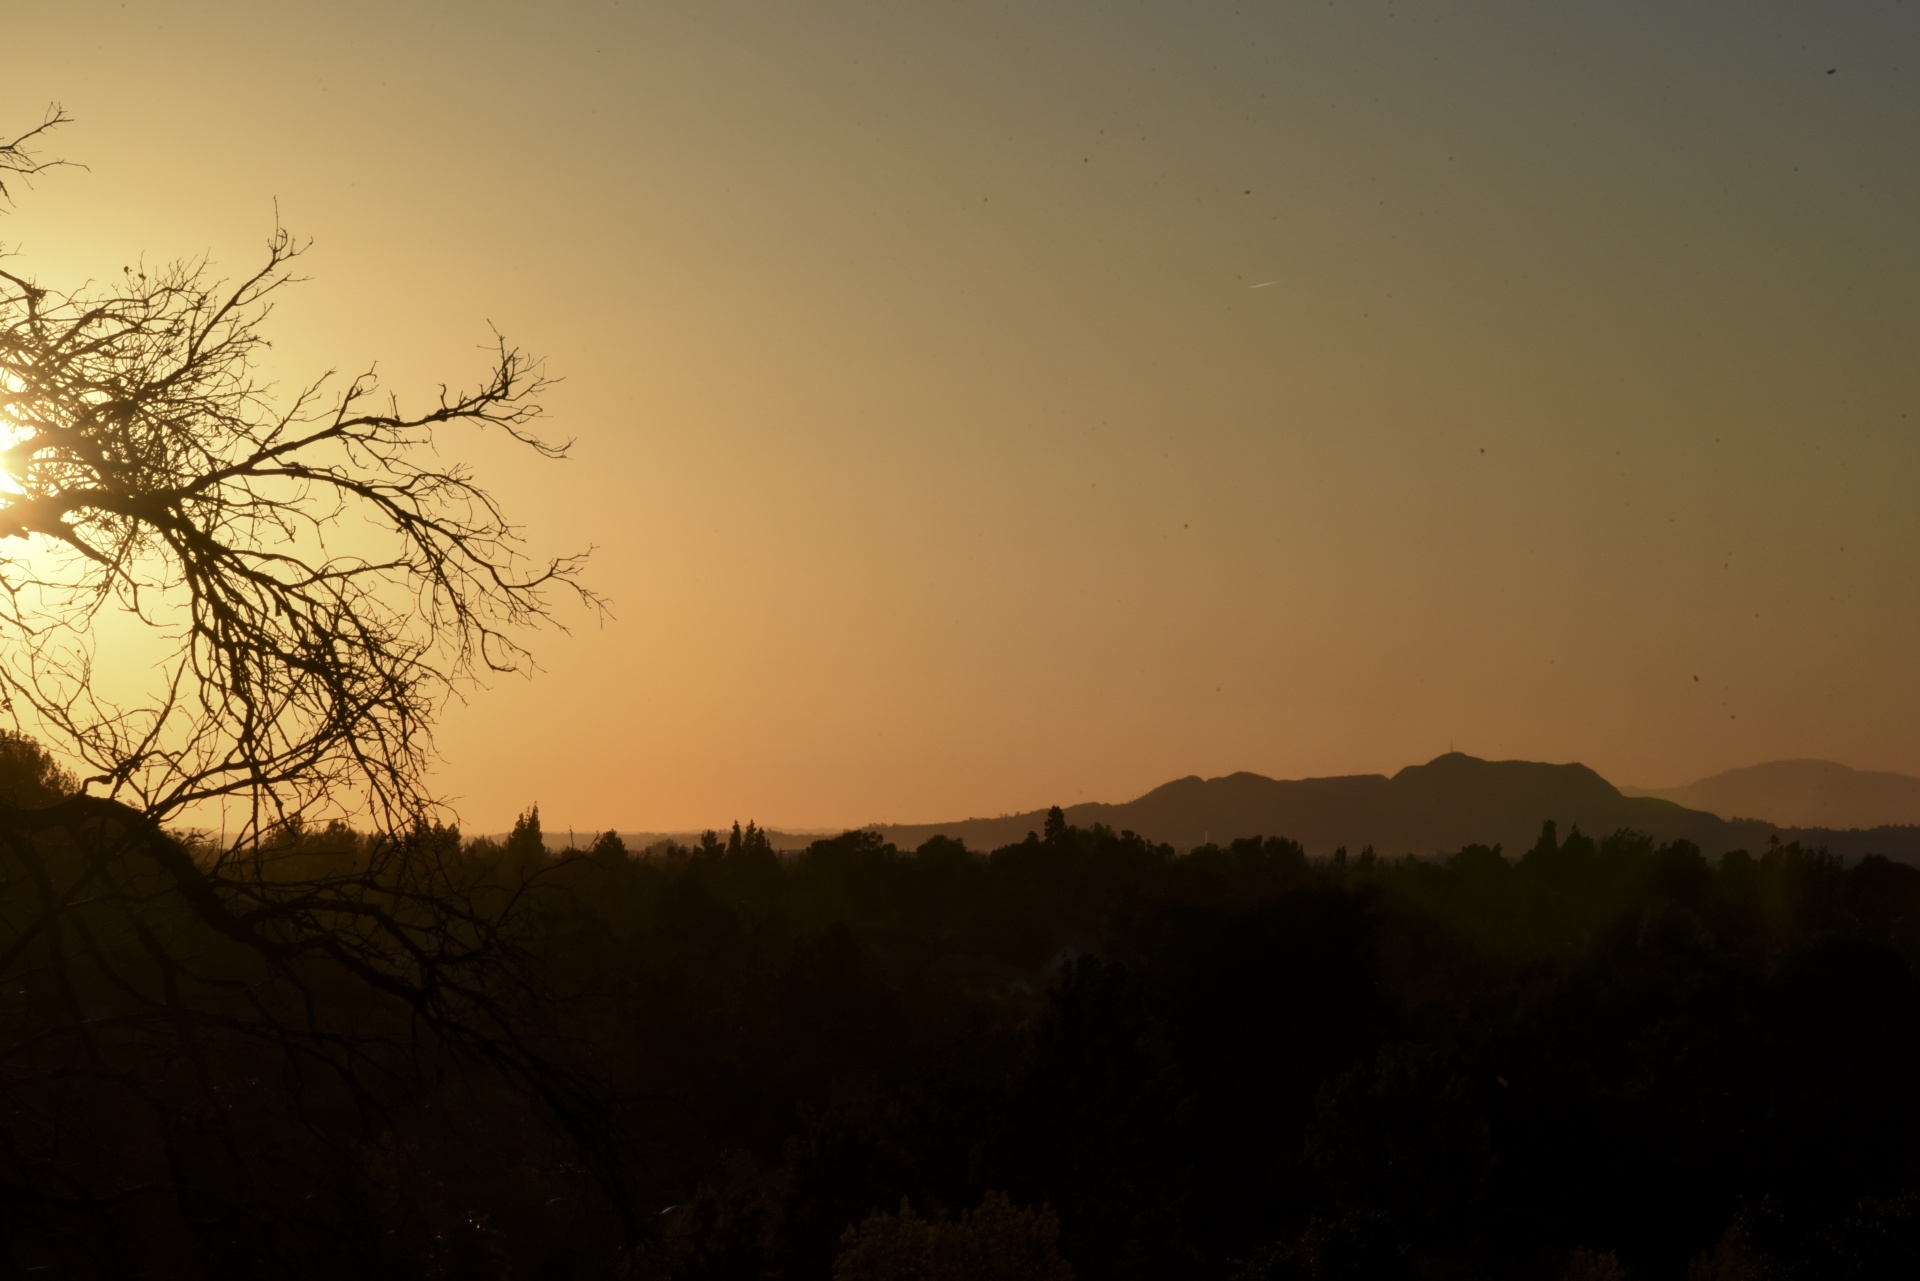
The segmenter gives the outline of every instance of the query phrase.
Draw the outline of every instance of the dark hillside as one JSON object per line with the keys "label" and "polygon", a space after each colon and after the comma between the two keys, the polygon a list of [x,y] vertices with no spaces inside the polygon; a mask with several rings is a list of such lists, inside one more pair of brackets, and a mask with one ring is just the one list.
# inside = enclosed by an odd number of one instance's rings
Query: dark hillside
{"label": "dark hillside", "polygon": [[[428,830],[456,884],[516,908],[501,924],[514,961],[488,1008],[538,1007],[514,1058],[473,1039],[397,1075],[421,1028],[395,990],[346,981],[321,954],[275,990],[231,938],[235,921],[149,875],[128,894],[78,905],[87,965],[43,965],[0,1009],[11,1068],[0,1174],[0,1253],[18,1274],[91,1278],[643,1278],[649,1281],[1245,1281],[1909,1276],[1920,1253],[1920,869],[1775,844],[1710,861],[1688,842],[1548,829],[1505,855],[1479,842],[1424,860],[1359,853],[1316,861],[1280,836],[1179,850],[1050,813],[1034,837],[984,853],[938,837],[910,852],[856,830],[783,858],[754,825],[635,857],[609,832],[576,857],[551,858],[531,811],[505,843]],[[1453,760],[1350,786],[1388,792],[1431,823],[1466,822],[1506,778],[1604,820],[1611,799],[1588,771]],[[341,828],[286,831],[273,867],[357,866],[371,847]],[[159,930],[193,963],[142,987]],[[71,849],[11,843],[21,866],[86,865]],[[12,920],[37,910],[33,876],[0,883]],[[567,1087],[535,1097],[503,1087],[509,1070]],[[316,1048],[338,1044],[331,1083],[316,1072]],[[585,1123],[556,1130],[557,1107]]]}
{"label": "dark hillside", "polygon": [[[1896,828],[1864,832],[1780,828],[1760,821],[1731,821],[1657,797],[1626,795],[1585,765],[1489,760],[1453,752],[1391,776],[1363,775],[1280,781],[1245,772],[1210,780],[1192,776],[1163,785],[1133,801],[1119,804],[1089,803],[1065,808],[1068,821],[1076,825],[1101,824],[1181,848],[1282,831],[1316,857],[1371,847],[1384,855],[1428,855],[1477,842],[1515,850],[1529,846],[1544,820],[1599,835],[1630,828],[1662,841],[1688,840],[1713,856],[1730,849],[1761,849],[1776,837],[1854,858],[1873,853],[1920,863],[1920,830]],[[1017,841],[1044,824],[1043,811],[1028,814],[936,824],[882,826],[874,829],[903,848],[942,834],[984,848]]]}

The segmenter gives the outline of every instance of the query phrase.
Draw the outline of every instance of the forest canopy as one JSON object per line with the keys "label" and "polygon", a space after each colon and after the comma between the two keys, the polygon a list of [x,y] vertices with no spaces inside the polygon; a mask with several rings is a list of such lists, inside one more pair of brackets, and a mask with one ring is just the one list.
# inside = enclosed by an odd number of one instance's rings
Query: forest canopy
{"label": "forest canopy", "polygon": [[[987,854],[939,837],[907,852],[857,830],[780,857],[751,825],[691,846],[629,852],[609,833],[580,855],[548,855],[531,812],[514,842],[466,841],[461,857],[484,876],[517,882],[530,864],[547,869],[530,942],[565,1040],[607,1085],[642,1235],[632,1260],[640,1275],[681,1278],[918,1276],[931,1240],[1024,1261],[1005,1276],[1107,1278],[1894,1276],[1920,1246],[1920,1112],[1908,1076],[1920,1039],[1920,871],[1876,858],[1852,865],[1787,844],[1709,862],[1692,846],[1547,828],[1526,852],[1471,846],[1440,857],[1383,859],[1368,851],[1313,861],[1282,837],[1176,851],[1130,834],[1064,824]],[[516,1275],[605,1275],[583,1227],[613,1212],[569,1192],[564,1213],[507,1165],[462,1167],[453,1202],[491,1226]]]}

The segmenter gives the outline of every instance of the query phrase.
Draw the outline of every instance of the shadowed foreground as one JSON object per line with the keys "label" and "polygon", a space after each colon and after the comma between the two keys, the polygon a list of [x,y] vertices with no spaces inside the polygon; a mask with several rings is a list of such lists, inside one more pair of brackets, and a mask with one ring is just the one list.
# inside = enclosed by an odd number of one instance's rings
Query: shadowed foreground
{"label": "shadowed foreground", "polygon": [[[4,1165],[10,1262],[64,1276],[323,1276],[797,1278],[1867,1277],[1901,1274],[1920,1256],[1920,1101],[1910,1083],[1920,1036],[1920,870],[1778,846],[1709,866],[1691,846],[1548,832],[1520,859],[1472,845],[1441,861],[1310,860],[1284,839],[1187,852],[1054,819],[1044,835],[982,856],[940,839],[909,855],[853,832],[783,861],[753,830],[633,857],[611,838],[571,861],[547,857],[533,815],[504,843],[437,838],[463,903],[512,903],[488,914],[488,964],[468,974],[453,925],[435,964],[472,992],[443,998],[431,966],[356,972],[315,935],[287,956],[220,927],[247,893],[132,851],[108,901],[50,905],[20,861],[32,808],[9,809]],[[286,878],[332,884],[368,858],[365,841],[338,830],[283,836]],[[114,962],[158,941],[170,960],[156,969]]]}

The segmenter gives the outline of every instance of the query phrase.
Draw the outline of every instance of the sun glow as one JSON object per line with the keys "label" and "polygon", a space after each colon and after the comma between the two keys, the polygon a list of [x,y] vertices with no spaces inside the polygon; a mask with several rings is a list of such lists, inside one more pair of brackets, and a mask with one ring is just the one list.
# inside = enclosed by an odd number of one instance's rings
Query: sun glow
{"label": "sun glow", "polygon": [[26,383],[11,369],[0,369],[0,422],[0,495],[22,496],[26,492],[21,481],[26,459],[15,451],[33,436],[34,428],[21,421],[19,401],[26,393]]}

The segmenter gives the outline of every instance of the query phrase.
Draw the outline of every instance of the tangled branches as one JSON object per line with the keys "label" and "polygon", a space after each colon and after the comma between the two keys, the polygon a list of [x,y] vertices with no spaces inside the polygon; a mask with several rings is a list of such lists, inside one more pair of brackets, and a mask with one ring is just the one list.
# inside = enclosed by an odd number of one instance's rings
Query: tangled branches
{"label": "tangled branches", "polygon": [[[17,722],[84,764],[84,784],[161,821],[216,801],[238,800],[241,844],[281,824],[325,810],[366,813],[382,831],[404,831],[429,812],[430,723],[446,696],[475,675],[524,669],[529,657],[514,634],[550,618],[556,589],[599,607],[578,577],[583,557],[531,562],[493,497],[437,448],[456,429],[497,428],[546,458],[567,452],[533,432],[545,383],[539,364],[496,338],[491,375],[475,389],[442,393],[426,412],[404,414],[367,373],[329,394],[330,375],[277,406],[258,376],[265,320],[301,248],[281,229],[259,270],[233,287],[211,280],[205,263],[126,273],[116,288],[56,292],[0,269],[0,537],[25,546],[0,562],[0,625],[15,641],[0,664],[0,692]],[[126,701],[103,690],[95,660],[102,612],[130,615],[166,641],[149,698]]]}
{"label": "tangled branches", "polygon": [[[545,381],[539,363],[495,336],[485,379],[408,413],[367,374],[341,384],[330,373],[281,401],[263,378],[264,325],[302,247],[276,229],[259,270],[233,285],[193,262],[62,292],[0,267],[0,709],[15,727],[0,731],[0,1087],[0,1190],[80,1218],[157,1195],[192,1223],[250,1204],[268,1166],[295,1174],[281,1205],[301,1205],[327,1182],[315,1171],[401,1132],[404,1112],[456,1077],[524,1100],[584,1151],[595,1143],[583,1082],[542,1051],[525,959],[515,942],[528,892],[464,861],[426,786],[435,715],[448,697],[488,674],[527,669],[526,629],[551,621],[559,598],[601,607],[579,578],[584,558],[532,559],[493,497],[442,451],[455,433],[493,429],[548,459],[567,451],[534,431]],[[0,147],[0,179],[44,171],[32,144],[64,116],[54,110],[40,127]],[[231,821],[221,841],[188,842],[173,829],[216,808]],[[324,818],[343,847],[329,855],[312,837]],[[313,1159],[262,1159],[305,1143]],[[33,739],[79,768],[65,776]]]}
{"label": "tangled branches", "polygon": [[12,195],[6,184],[5,174],[20,178],[29,178],[49,168],[57,167],[66,162],[57,160],[49,161],[40,160],[33,149],[38,139],[44,134],[67,121],[65,113],[56,106],[49,109],[41,124],[8,142],[0,143],[0,200],[8,199]]}

